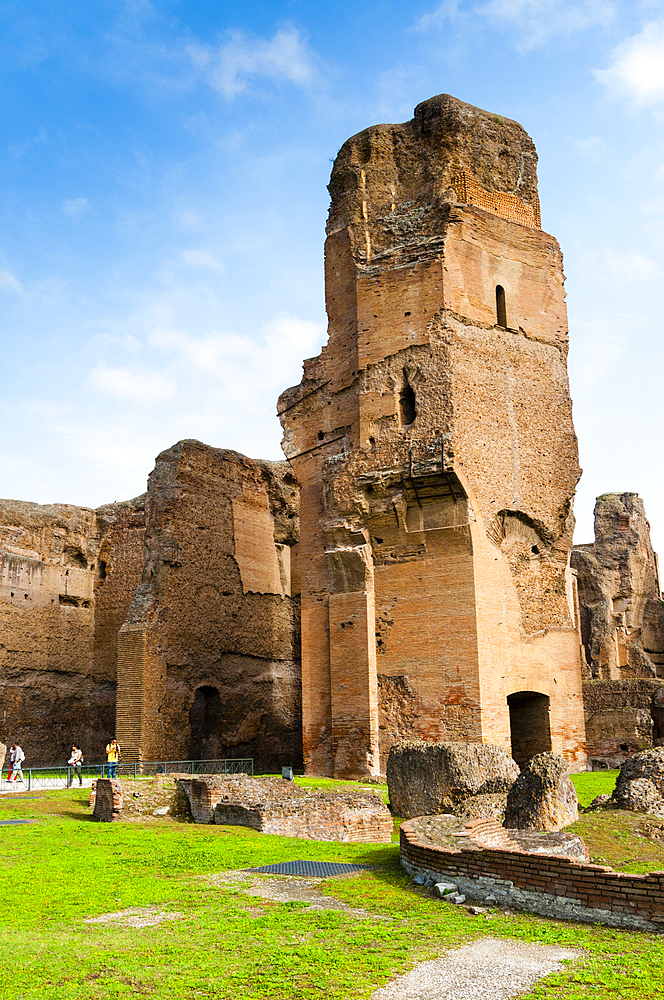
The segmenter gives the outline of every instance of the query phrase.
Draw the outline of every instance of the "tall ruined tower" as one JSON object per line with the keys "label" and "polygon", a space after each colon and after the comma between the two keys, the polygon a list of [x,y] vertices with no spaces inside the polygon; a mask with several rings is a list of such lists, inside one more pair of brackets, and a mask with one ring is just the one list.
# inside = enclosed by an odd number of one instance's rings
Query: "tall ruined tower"
{"label": "tall ruined tower", "polygon": [[519,762],[546,748],[563,754],[576,769],[584,766],[585,754],[578,623],[573,582],[568,566],[573,520],[570,506],[579,474],[566,367],[567,331],[561,252],[555,239],[540,230],[535,146],[520,125],[441,95],[419,105],[410,123],[372,127],[345,142],[333,166],[325,258],[329,339],[320,356],[305,362],[303,382],[281,395],[278,407],[284,430],[284,450],[301,485],[302,649],[304,763],[310,772],[360,777],[384,771],[390,744],[402,738],[496,742],[510,748]]}

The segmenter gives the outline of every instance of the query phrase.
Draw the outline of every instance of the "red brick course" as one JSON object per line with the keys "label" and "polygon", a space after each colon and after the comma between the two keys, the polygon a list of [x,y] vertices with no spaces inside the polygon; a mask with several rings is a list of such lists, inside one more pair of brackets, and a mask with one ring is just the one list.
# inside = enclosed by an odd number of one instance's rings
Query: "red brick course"
{"label": "red brick course", "polygon": [[400,852],[402,865],[409,873],[430,872],[461,883],[466,894],[479,900],[492,893],[501,902],[544,915],[608,924],[614,926],[659,931],[664,928],[664,870],[642,875],[616,872],[607,867],[582,863],[566,857],[522,853],[508,849],[466,849],[454,850],[421,842],[413,830],[413,822],[402,824],[400,835]]}

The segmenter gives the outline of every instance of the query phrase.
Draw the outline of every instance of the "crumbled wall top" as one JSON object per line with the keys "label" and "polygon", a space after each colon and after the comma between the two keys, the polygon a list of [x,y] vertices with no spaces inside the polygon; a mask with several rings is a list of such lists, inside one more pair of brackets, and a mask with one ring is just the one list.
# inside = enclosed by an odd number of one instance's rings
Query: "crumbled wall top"
{"label": "crumbled wall top", "polygon": [[[373,254],[405,241],[414,230],[421,236],[439,231],[442,204],[464,199],[452,189],[460,174],[473,179],[484,191],[517,196],[539,226],[539,203],[537,191],[537,154],[532,140],[518,123],[474,107],[444,93],[418,105],[412,120],[403,124],[386,124],[370,127],[345,142],[334,163],[329,188],[332,200],[328,222],[328,234],[347,226],[370,229]],[[364,239],[358,239],[358,252],[361,257]]]}

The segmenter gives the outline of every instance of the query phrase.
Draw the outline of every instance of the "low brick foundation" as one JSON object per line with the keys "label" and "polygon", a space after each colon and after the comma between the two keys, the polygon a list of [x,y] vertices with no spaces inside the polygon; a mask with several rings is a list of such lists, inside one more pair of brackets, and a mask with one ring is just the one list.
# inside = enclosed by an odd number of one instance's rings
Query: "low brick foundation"
{"label": "low brick foundation", "polygon": [[195,822],[247,826],[264,833],[326,841],[390,843],[393,824],[392,815],[379,797],[371,793],[324,793],[306,790],[280,778],[253,778],[246,775],[225,776],[179,777],[179,781],[189,800]]}
{"label": "low brick foundation", "polygon": [[93,788],[91,792],[91,803],[94,807],[93,817],[98,821],[105,822],[111,822],[120,820],[123,806],[123,792],[121,782],[116,779],[98,778],[93,784]]}
{"label": "low brick foundation", "polygon": [[400,840],[401,864],[410,875],[425,874],[438,880],[453,881],[468,898],[482,901],[493,895],[499,903],[554,918],[604,924],[616,927],[661,932],[664,928],[664,871],[643,875],[618,873],[607,867],[581,863],[566,857],[503,849],[494,849],[475,846],[455,850],[421,842],[413,828],[416,820],[401,825]]}

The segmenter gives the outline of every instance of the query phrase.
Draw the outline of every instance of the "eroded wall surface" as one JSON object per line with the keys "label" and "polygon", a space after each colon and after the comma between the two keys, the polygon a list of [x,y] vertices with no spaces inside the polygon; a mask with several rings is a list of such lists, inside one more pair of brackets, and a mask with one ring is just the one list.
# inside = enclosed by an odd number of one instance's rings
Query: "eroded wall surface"
{"label": "eroded wall surface", "polygon": [[320,356],[304,363],[304,380],[279,398],[284,450],[301,484],[302,648],[303,743],[306,768],[311,772],[353,777],[382,772],[390,745],[400,739],[485,741],[511,747],[511,728],[524,728],[530,697],[544,698],[547,709],[538,749],[553,749],[578,768],[585,764],[579,637],[573,577],[567,568],[572,529],[571,502],[579,475],[566,368],[567,332],[561,252],[555,240],[539,229],[535,147],[520,125],[442,95],[417,107],[411,123],[370,127],[344,144],[333,166],[325,258],[329,339]]}
{"label": "eroded wall surface", "polygon": [[141,500],[109,505],[96,511],[69,505],[42,505],[10,500],[0,501],[0,682],[2,693],[2,733],[7,743],[18,741],[26,754],[26,764],[66,761],[73,741],[82,748],[87,759],[99,757],[114,727],[115,703],[115,646],[119,629],[142,571],[143,508]]}
{"label": "eroded wall surface", "polygon": [[595,509],[595,543],[573,546],[572,565],[577,574],[584,656],[584,694],[588,747],[590,755],[613,765],[619,764],[626,755],[664,738],[664,613],[657,561],[650,542],[650,530],[642,500],[635,493],[603,494],[597,498]]}
{"label": "eroded wall surface", "polygon": [[301,763],[299,629],[299,589],[295,551],[298,537],[299,490],[287,464],[252,460],[235,452],[213,448],[196,441],[183,441],[159,455],[147,487],[144,572],[120,632],[118,647],[117,733],[126,760],[173,760],[252,757],[258,770],[271,770]]}

